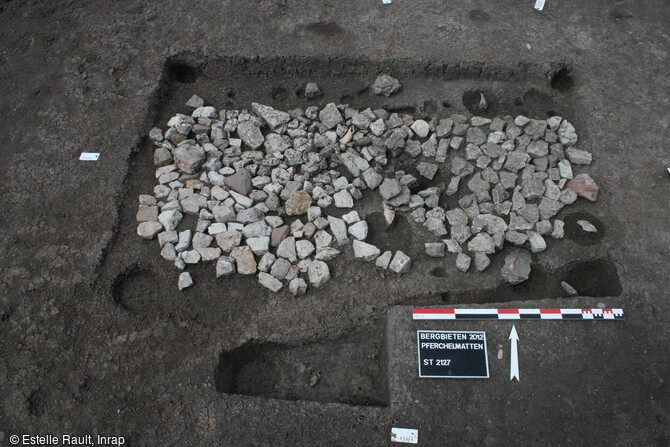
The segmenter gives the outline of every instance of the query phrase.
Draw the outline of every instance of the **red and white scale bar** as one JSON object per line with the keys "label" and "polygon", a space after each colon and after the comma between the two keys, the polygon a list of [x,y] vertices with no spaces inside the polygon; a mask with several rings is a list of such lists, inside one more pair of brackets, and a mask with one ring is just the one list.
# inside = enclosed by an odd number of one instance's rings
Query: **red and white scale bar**
{"label": "red and white scale bar", "polygon": [[593,309],[568,308],[566,309],[542,309],[538,308],[532,309],[441,309],[413,309],[413,320],[484,320],[488,319],[507,320],[619,320],[624,319],[624,313],[623,309]]}

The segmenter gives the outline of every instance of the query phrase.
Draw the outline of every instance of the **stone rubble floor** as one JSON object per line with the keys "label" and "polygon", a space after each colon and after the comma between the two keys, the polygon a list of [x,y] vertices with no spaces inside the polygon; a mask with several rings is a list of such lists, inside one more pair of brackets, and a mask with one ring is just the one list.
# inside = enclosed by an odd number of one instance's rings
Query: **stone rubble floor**
{"label": "stone rubble floor", "polygon": [[[186,105],[193,113],[175,115],[168,121],[166,131],[154,127],[148,135],[153,143],[157,183],[152,193],[139,195],[137,234],[144,239],[158,238],[161,256],[181,270],[177,287],[182,290],[195,284],[187,266],[202,263],[214,263],[217,278],[236,274],[257,276],[260,284],[276,293],[287,286],[294,297],[330,282],[329,263],[351,244],[355,258],[375,263],[375,267],[401,274],[411,269],[412,259],[400,250],[384,252],[366,241],[369,224],[354,206],[366,194],[375,194],[383,204],[385,223],[393,226],[397,213],[407,214],[413,226],[423,225],[435,239],[425,241],[426,256],[444,258],[447,252],[454,255],[456,268],[463,272],[485,270],[491,263],[490,257],[507,244],[520,248],[507,254],[500,275],[512,285],[529,279],[532,258],[524,249],[536,254],[547,249],[545,238],[561,239],[564,235],[564,222],[556,217],[561,209],[581,198],[595,202],[599,187],[587,173],[574,174],[573,169],[593,162],[592,154],[577,147],[578,137],[572,124],[558,115],[542,120],[522,116],[490,118],[454,114],[450,118],[426,120],[378,109],[355,110],[347,106],[330,103],[320,110],[315,106],[286,112],[253,102],[251,110],[217,110],[195,94]],[[390,97],[400,89],[400,82],[384,74],[372,86],[373,93]],[[410,158],[421,178],[390,167],[389,158]],[[448,184],[433,182],[439,170],[451,175]],[[308,84],[307,93],[318,98],[319,86]],[[582,221],[581,227],[597,231],[589,221]],[[444,202],[451,197],[457,199],[451,208]],[[333,210],[347,212],[337,218]],[[186,222],[189,215],[193,216],[191,228]],[[487,107],[483,94],[480,106]],[[574,291],[567,282],[562,288]]]}

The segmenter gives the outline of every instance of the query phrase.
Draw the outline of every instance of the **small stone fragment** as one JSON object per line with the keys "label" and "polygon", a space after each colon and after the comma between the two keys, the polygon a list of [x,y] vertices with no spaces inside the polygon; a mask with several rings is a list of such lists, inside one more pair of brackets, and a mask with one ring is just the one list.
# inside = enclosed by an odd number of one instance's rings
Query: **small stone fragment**
{"label": "small stone fragment", "polygon": [[588,233],[598,233],[598,231],[596,227],[590,222],[586,220],[577,220],[576,222],[582,229],[584,231]]}
{"label": "small stone fragment", "polygon": [[574,296],[578,294],[578,292],[568,283],[562,280],[560,284],[562,288],[569,296]]}
{"label": "small stone fragment", "polygon": [[190,273],[186,272],[182,272],[179,276],[178,283],[178,288],[180,291],[185,289],[193,285],[193,281],[191,276]]}

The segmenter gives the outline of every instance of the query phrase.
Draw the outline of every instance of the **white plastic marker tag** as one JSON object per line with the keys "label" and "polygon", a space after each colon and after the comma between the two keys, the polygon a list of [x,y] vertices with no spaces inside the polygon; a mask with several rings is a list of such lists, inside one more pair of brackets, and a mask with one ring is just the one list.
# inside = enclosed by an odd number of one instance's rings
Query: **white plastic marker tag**
{"label": "white plastic marker tag", "polygon": [[92,153],[82,152],[79,159],[81,161],[96,161],[100,158],[100,153]]}
{"label": "white plastic marker tag", "polygon": [[536,2],[534,8],[535,9],[539,11],[542,11],[544,7],[545,3],[545,0],[536,0]]}
{"label": "white plastic marker tag", "polygon": [[382,0],[382,4],[391,4],[392,2],[392,0]]}
{"label": "white plastic marker tag", "polygon": [[393,427],[391,431],[391,441],[397,443],[418,444],[418,429],[413,429],[399,428]]}

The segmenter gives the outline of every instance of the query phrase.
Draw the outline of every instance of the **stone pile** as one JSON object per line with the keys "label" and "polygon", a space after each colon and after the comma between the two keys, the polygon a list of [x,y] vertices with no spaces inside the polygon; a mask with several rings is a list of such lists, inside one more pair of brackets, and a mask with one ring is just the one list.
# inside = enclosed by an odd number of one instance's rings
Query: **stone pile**
{"label": "stone pile", "polygon": [[[422,225],[439,240],[426,243],[426,253],[434,258],[456,253],[456,268],[467,272],[473,257],[476,270],[483,271],[490,263],[489,256],[508,243],[538,252],[546,249],[545,236],[562,237],[564,224],[553,216],[580,196],[595,201],[599,188],[587,174],[573,175],[573,165],[590,164],[592,154],[574,147],[577,139],[573,125],[559,117],[535,121],[522,116],[495,120],[457,115],[431,122],[378,109],[358,111],[344,105],[328,104],[322,109],[311,107],[284,112],[255,102],[250,110],[217,110],[195,95],[186,105],[194,109],[190,115],[178,114],[169,120],[166,131],[154,127],[149,135],[156,147],[154,151],[157,184],[152,194],[139,196],[137,235],[147,239],[157,238],[161,248],[161,256],[182,270],[201,261],[214,264],[217,278],[235,274],[256,275],[261,285],[277,293],[286,286],[295,295],[305,294],[309,286],[319,288],[330,280],[329,262],[351,244],[354,257],[400,274],[408,271],[412,261],[403,251],[384,252],[367,242],[368,224],[353,208],[366,192],[377,189],[388,225],[394,222],[396,213],[407,213],[416,226]],[[409,173],[388,169],[389,157],[414,158],[417,173],[431,182],[439,174],[450,176],[450,181],[417,192],[418,179]],[[509,282],[519,282],[530,273],[530,256],[518,255],[505,264],[502,274]],[[390,95],[401,87],[383,77],[374,90]],[[454,209],[446,210],[440,204],[444,197],[460,192],[465,192]],[[194,284],[189,272],[181,272],[178,284],[180,290]],[[190,215],[196,228],[183,228],[183,219]],[[327,211],[335,208],[347,213],[338,218]]]}

